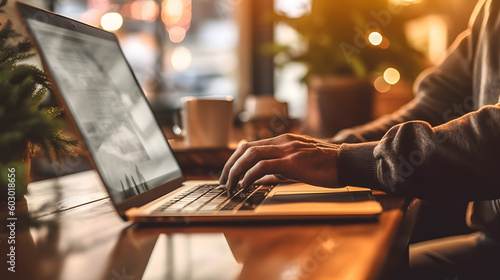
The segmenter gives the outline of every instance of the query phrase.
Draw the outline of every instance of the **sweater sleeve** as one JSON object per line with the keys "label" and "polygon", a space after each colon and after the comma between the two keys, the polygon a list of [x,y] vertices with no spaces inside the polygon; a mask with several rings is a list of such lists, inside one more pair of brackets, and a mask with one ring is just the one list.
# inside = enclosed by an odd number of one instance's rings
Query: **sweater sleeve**
{"label": "sweater sleeve", "polygon": [[[339,172],[344,172],[339,178],[341,184],[349,185],[353,182],[358,185],[379,189],[391,194],[416,197],[431,200],[459,200],[466,201],[492,199],[500,196],[498,164],[500,159],[500,104],[493,106],[488,106],[442,125],[433,128],[427,123],[419,121],[409,122],[391,128],[381,141],[361,144],[362,148],[352,149],[353,144],[342,144],[339,156]],[[357,170],[365,174],[357,174],[353,171],[346,173],[344,168],[354,164],[355,158],[365,157],[364,166],[373,166],[370,172],[367,168]],[[373,178],[364,181],[359,182],[360,178]]]}

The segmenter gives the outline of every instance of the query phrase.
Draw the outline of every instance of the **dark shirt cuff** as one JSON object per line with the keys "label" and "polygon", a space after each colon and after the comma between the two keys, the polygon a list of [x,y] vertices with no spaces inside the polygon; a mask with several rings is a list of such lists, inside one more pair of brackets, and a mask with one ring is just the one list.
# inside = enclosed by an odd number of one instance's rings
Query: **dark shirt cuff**
{"label": "dark shirt cuff", "polygon": [[380,186],[377,175],[376,168],[376,163],[373,151],[378,142],[364,142],[366,143],[352,144],[342,144],[338,156],[337,167],[339,184],[346,186],[355,186],[376,189],[380,190]]}

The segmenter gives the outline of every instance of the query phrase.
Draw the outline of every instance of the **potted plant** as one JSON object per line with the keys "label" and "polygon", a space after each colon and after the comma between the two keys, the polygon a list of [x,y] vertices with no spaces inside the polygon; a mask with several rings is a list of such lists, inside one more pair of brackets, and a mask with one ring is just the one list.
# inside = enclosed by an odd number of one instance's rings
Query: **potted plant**
{"label": "potted plant", "polygon": [[404,31],[404,18],[400,16],[401,7],[392,6],[390,0],[375,0],[371,1],[357,0],[348,1],[312,0],[310,11],[297,19],[278,13],[273,17],[277,22],[284,23],[296,30],[303,42],[302,46],[273,44],[272,53],[276,54],[276,60],[279,67],[291,62],[301,62],[307,66],[307,72],[302,81],[307,82],[309,87],[307,116],[305,121],[306,133],[319,137],[329,137],[340,129],[368,121],[371,117],[372,82],[369,77],[375,73],[381,73],[390,67],[397,69],[403,79],[413,80],[426,64],[425,57],[407,42]]}
{"label": "potted plant", "polygon": [[[33,56],[32,47],[28,39],[15,32],[11,20],[1,22],[0,29],[0,150],[0,201],[6,201],[11,197],[15,197],[17,201],[26,193],[30,167],[30,157],[35,152],[35,148],[39,147],[50,162],[57,161],[65,154],[75,155],[70,147],[79,144],[76,139],[64,136],[61,132],[65,125],[64,121],[55,119],[63,110],[58,107],[40,108],[40,104],[50,89],[50,84],[43,71],[34,66],[23,62]],[[1,0],[0,5],[0,10],[7,4],[7,0]]]}

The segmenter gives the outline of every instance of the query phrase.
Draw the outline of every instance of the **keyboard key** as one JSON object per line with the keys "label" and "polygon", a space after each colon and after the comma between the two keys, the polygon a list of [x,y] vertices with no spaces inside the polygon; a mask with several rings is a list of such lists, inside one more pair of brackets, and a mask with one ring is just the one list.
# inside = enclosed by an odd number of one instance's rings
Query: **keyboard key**
{"label": "keyboard key", "polygon": [[206,211],[229,210],[250,210],[254,209],[261,203],[272,188],[267,186],[253,186],[249,188],[237,190],[235,194],[230,199],[225,188],[219,185],[201,185],[183,193],[172,200],[167,202],[161,206],[157,208],[155,212],[170,213],[193,213],[199,211],[206,212]]}
{"label": "keyboard key", "polygon": [[262,202],[265,198],[265,195],[254,195],[256,196],[252,196],[246,200],[244,204],[237,210],[251,210],[255,209],[258,205],[262,203]]}

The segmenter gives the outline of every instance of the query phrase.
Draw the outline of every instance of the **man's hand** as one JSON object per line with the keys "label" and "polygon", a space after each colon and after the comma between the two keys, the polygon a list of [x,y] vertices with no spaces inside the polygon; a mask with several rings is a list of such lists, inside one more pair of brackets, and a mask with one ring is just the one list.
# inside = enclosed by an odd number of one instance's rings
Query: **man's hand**
{"label": "man's hand", "polygon": [[303,182],[314,185],[328,187],[338,187],[337,170],[337,157],[340,145],[326,143],[316,139],[305,136],[289,134],[285,134],[274,138],[240,144],[237,149],[229,159],[224,167],[222,174],[219,180],[221,184],[225,185],[230,192],[238,187],[238,183],[242,188],[248,187],[258,180],[267,175],[273,175],[280,179],[284,178]]}

